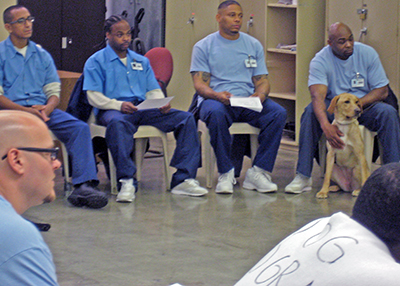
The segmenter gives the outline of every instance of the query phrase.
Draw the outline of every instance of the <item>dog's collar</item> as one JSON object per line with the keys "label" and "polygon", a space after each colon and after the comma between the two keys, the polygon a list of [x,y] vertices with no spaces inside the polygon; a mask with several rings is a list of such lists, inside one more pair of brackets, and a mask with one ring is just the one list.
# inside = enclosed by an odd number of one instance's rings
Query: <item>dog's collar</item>
{"label": "dog's collar", "polygon": [[342,121],[336,120],[336,123],[340,125],[349,125],[354,123],[357,119],[358,118],[354,118],[349,121]]}

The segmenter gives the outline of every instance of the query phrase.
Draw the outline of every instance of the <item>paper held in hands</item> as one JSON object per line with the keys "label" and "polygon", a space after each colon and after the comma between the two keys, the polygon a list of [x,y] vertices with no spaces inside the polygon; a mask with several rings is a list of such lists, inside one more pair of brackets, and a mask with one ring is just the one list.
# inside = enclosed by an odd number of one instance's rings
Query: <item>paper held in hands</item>
{"label": "paper held in hands", "polygon": [[261,101],[259,97],[244,97],[234,96],[230,98],[230,102],[231,106],[247,108],[253,110],[260,113],[263,108]]}
{"label": "paper held in hands", "polygon": [[138,105],[137,106],[138,110],[144,110],[149,109],[160,108],[168,104],[173,98],[173,96],[171,97],[160,98],[154,99],[147,99]]}

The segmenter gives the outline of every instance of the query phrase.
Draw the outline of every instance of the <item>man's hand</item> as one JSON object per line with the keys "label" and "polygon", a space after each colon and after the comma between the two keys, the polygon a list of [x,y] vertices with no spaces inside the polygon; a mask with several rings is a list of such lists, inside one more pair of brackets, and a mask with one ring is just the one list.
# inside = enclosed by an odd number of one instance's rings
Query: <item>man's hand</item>
{"label": "man's hand", "polygon": [[330,124],[328,124],[322,128],[327,140],[333,148],[338,149],[343,149],[345,146],[345,144],[340,137],[344,135],[339,129],[337,126]]}
{"label": "man's hand", "polygon": [[129,102],[123,102],[121,106],[121,112],[125,114],[131,114],[136,111],[137,111],[137,108],[133,103]]}
{"label": "man's hand", "polygon": [[234,96],[230,93],[226,91],[222,91],[224,92],[217,92],[216,95],[216,99],[226,105],[229,105],[230,103],[230,97]]}
{"label": "man's hand", "polygon": [[250,96],[251,97],[259,97],[262,104],[264,102],[267,97],[264,93],[255,93]]}
{"label": "man's hand", "polygon": [[171,110],[171,106],[169,102],[168,104],[158,109],[162,112],[161,113],[165,114],[169,112]]}
{"label": "man's hand", "polygon": [[49,107],[46,105],[33,105],[31,108],[33,114],[38,116],[40,118],[45,122],[46,122],[50,120],[49,116],[52,111],[53,111],[53,108]]}

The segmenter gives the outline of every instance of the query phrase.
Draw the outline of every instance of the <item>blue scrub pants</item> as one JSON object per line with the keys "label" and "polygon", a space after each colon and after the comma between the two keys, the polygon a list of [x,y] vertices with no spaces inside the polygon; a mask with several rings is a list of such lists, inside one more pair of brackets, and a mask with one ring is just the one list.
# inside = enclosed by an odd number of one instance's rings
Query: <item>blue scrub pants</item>
{"label": "blue scrub pants", "polygon": [[[378,102],[366,108],[358,119],[360,124],[365,126],[368,129],[377,133],[378,137],[383,148],[383,153],[382,158],[384,164],[400,161],[400,129],[399,116],[395,108],[388,104],[382,102]],[[297,172],[305,176],[310,177],[312,172],[314,155],[317,149],[319,140],[323,132],[313,110],[312,104],[309,104],[306,108],[301,118],[301,122],[299,144],[299,151],[297,167]],[[334,116],[327,113],[329,121],[333,122]],[[330,104],[330,99],[326,99],[325,102],[327,108]]]}
{"label": "blue scrub pants", "polygon": [[260,113],[249,109],[238,107],[232,107],[212,99],[206,99],[201,103],[199,116],[201,120],[205,122],[210,132],[210,142],[213,147],[216,157],[218,172],[221,174],[225,173],[234,168],[231,158],[230,150],[231,148],[231,137],[229,132],[229,128],[233,122],[246,122],[253,126],[261,129],[258,139],[259,145],[253,164],[267,171],[272,172],[279,147],[283,130],[286,120],[286,110],[278,104],[268,98],[263,103],[263,108]]}
{"label": "blue scrub pants", "polygon": [[106,143],[111,152],[115,164],[117,169],[117,176],[118,180],[124,178],[132,178],[136,172],[136,167],[132,158],[132,154],[134,146],[134,140],[133,136],[140,125],[150,125],[155,127],[164,132],[173,132],[176,140],[176,148],[170,164],[178,170],[172,175],[171,188],[175,187],[186,179],[195,178],[201,159],[200,144],[198,136],[197,129],[193,115],[188,112],[172,109],[168,113],[164,114],[157,109],[137,111],[132,114],[124,114],[116,110],[100,110],[97,116],[98,123],[107,127],[106,134]]}
{"label": "blue scrub pants", "polygon": [[55,109],[50,115],[50,120],[46,122],[47,126],[55,135],[59,140],[65,144],[68,154],[71,159],[72,169],[72,182],[74,185],[83,183],[89,181],[98,181],[97,176],[97,171],[94,156],[89,126],[84,122],[65,112],[58,109]]}

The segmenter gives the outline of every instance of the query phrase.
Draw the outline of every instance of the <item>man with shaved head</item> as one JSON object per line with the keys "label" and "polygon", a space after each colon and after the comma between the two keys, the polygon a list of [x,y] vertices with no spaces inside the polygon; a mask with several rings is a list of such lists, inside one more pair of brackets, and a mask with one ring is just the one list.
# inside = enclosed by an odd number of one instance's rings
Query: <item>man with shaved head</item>
{"label": "man with shaved head", "polygon": [[36,116],[26,112],[18,111],[7,111],[1,110],[0,115],[0,216],[0,277],[2,285],[58,285],[55,272],[55,268],[50,251],[36,227],[30,222],[24,219],[21,214],[31,207],[53,201],[55,197],[54,186],[55,170],[60,167],[60,163],[57,159],[58,148],[54,148],[54,144],[47,127],[43,120]]}
{"label": "man with shaved head", "polygon": [[341,138],[343,135],[337,126],[331,124],[334,118],[326,112],[332,98],[342,93],[351,93],[358,97],[364,111],[358,119],[359,123],[372,131],[377,132],[379,140],[383,148],[382,160],[384,164],[400,161],[400,132],[399,117],[396,109],[382,101],[388,96],[388,85],[389,81],[386,75],[377,53],[373,48],[362,43],[354,42],[354,37],[350,28],[345,24],[338,22],[331,25],[328,32],[328,45],[315,55],[310,64],[308,85],[311,95],[312,103],[306,107],[301,119],[298,160],[296,177],[284,190],[288,193],[298,193],[311,190],[312,181],[311,176],[314,155],[317,149],[319,139],[323,132],[332,147],[341,149],[345,146]]}

